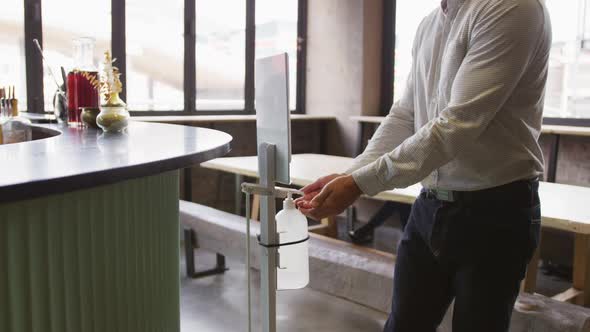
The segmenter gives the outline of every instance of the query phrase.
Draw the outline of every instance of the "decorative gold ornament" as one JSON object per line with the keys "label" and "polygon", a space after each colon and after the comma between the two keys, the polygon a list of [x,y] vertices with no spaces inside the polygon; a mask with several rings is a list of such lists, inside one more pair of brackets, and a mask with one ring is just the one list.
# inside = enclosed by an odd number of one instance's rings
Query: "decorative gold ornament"
{"label": "decorative gold ornament", "polygon": [[122,84],[120,80],[121,73],[117,67],[113,66],[113,63],[117,60],[112,58],[110,52],[106,51],[104,54],[104,58],[102,72],[100,76],[100,91],[104,98],[104,106],[120,106],[125,104],[119,97],[119,93],[122,92]]}

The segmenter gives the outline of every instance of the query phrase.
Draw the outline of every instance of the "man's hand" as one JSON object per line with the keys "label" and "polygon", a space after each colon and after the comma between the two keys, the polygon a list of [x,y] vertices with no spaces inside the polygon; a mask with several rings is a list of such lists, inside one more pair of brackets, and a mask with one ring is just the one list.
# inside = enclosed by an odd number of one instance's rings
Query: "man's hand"
{"label": "man's hand", "polygon": [[327,217],[336,215],[342,212],[359,198],[362,192],[351,175],[343,175],[332,178],[328,183],[323,185],[323,189],[310,200],[304,200],[305,197],[298,199],[297,205],[302,213],[313,219],[318,220]]}
{"label": "man's hand", "polygon": [[343,176],[343,174],[331,174],[320,178],[314,182],[302,188],[301,190],[305,195],[295,200],[295,202],[298,207],[305,202],[309,202],[316,196],[317,196],[326,185],[333,180],[338,177]]}

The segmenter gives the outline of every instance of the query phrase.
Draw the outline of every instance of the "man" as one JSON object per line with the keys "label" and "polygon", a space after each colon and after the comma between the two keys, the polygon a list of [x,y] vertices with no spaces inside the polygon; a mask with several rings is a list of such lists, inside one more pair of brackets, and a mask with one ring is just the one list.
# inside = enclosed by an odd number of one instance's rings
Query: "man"
{"label": "man", "polygon": [[508,331],[512,311],[527,264],[539,242],[540,208],[538,194],[538,178],[543,172],[543,156],[537,141],[541,127],[544,94],[551,41],[551,25],[543,0],[444,0],[439,8],[423,20],[417,32],[413,49],[413,65],[404,94],[394,106],[364,151],[346,174],[327,176],[304,188],[306,195],[296,202],[303,213],[316,219],[340,213],[362,194],[373,195],[385,190],[405,187],[421,181],[425,188],[413,206],[409,222],[397,252],[392,309],[384,331],[409,332],[435,331],[450,304],[454,300],[453,332]]}

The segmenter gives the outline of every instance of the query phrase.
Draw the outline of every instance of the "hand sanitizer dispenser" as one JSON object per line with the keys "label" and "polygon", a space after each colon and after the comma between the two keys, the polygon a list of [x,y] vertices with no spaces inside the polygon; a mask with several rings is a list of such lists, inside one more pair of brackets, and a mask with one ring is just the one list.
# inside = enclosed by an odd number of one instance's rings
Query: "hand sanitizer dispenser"
{"label": "hand sanitizer dispenser", "polygon": [[305,287],[309,282],[309,267],[308,244],[309,237],[308,232],[308,225],[306,217],[296,208],[294,201],[290,192],[283,203],[283,209],[276,216],[277,231],[279,235],[280,246],[278,250],[279,256],[279,263],[277,269],[277,286],[278,290],[300,289]]}

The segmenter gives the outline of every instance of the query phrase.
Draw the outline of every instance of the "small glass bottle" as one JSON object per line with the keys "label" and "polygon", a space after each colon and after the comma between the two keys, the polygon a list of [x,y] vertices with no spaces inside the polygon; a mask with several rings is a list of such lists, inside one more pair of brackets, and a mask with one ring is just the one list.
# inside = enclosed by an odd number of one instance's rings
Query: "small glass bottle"
{"label": "small glass bottle", "polygon": [[5,114],[9,114],[0,120],[0,144],[8,144],[32,141],[32,129],[30,120],[20,116],[18,111],[17,100],[13,97],[10,104],[4,101]]}
{"label": "small glass bottle", "polygon": [[68,73],[67,80],[67,94],[68,124],[78,126],[81,122],[80,116],[81,108],[86,107],[98,108],[99,104],[99,89],[98,70],[94,63],[94,54],[95,42],[93,38],[85,37],[74,40],[74,69]]}

